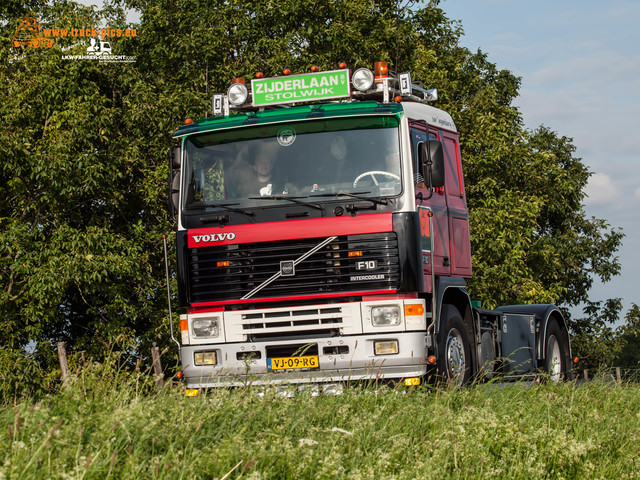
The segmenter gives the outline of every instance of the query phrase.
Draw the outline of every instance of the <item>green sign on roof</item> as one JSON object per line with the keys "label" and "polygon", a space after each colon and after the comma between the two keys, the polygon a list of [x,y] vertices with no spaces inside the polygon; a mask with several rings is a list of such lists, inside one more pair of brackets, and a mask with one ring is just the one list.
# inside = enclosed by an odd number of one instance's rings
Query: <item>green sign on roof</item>
{"label": "green sign on roof", "polygon": [[349,70],[337,70],[333,71],[262,79],[252,79],[253,106],[264,106],[276,104],[305,102],[350,97],[350,91]]}

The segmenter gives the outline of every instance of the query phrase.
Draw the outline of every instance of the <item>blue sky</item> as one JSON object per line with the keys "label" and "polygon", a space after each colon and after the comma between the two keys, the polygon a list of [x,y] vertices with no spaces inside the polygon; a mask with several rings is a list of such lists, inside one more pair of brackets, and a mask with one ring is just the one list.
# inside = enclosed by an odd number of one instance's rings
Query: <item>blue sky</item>
{"label": "blue sky", "polygon": [[[591,292],[591,301],[622,297],[625,314],[631,303],[640,304],[640,282],[636,276],[640,269],[640,173],[640,1],[609,0],[605,2],[589,0],[442,0],[440,6],[451,19],[460,20],[465,33],[460,43],[474,52],[480,48],[499,68],[509,70],[522,78],[520,97],[513,103],[520,108],[526,126],[532,129],[544,124],[562,136],[570,137],[577,148],[576,153],[593,173],[586,191],[585,210],[589,216],[606,219],[612,226],[621,227],[626,235],[619,253],[622,266],[621,275],[604,285],[597,281]],[[576,309],[572,314],[580,315],[582,310]]]}

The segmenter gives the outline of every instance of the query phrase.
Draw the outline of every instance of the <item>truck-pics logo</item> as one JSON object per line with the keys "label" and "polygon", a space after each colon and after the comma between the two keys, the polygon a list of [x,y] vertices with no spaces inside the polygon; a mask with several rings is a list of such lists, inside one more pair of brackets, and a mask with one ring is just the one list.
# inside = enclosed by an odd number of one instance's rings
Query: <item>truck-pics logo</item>
{"label": "truck-pics logo", "polygon": [[96,38],[90,38],[90,45],[87,49],[87,55],[101,56],[106,55],[111,55],[111,47],[109,43],[104,41],[95,39]]}
{"label": "truck-pics logo", "polygon": [[23,47],[40,48],[38,47],[49,48],[53,47],[53,40],[44,37],[42,26],[36,18],[32,16],[28,16],[20,22],[19,26],[13,37],[13,44],[15,48]]}
{"label": "truck-pics logo", "polygon": [[91,47],[95,48],[95,39],[100,38],[98,48],[102,48],[103,43],[107,45],[109,54],[111,53],[109,44],[103,40],[108,37],[137,37],[137,29],[97,28],[93,27],[87,28],[55,28],[43,27],[35,16],[30,15],[23,19],[20,23],[12,39],[14,47],[28,47],[37,48],[41,47],[50,48],[54,45],[53,38],[91,38],[92,42]]}
{"label": "truck-pics logo", "polygon": [[[84,28],[65,28],[43,27],[35,16],[29,15],[21,21],[12,38],[12,43],[15,48],[50,48],[54,46],[54,40],[58,38],[72,38],[90,41],[85,55],[63,55],[62,60],[98,60],[102,62],[122,62],[129,63],[137,61],[135,56],[119,55],[113,55],[111,44],[105,39],[121,37],[137,37],[137,29],[99,28],[92,27]],[[67,48],[72,48],[83,43],[79,43]]]}
{"label": "truck-pics logo", "polygon": [[236,237],[235,233],[230,232],[228,233],[215,234],[207,235],[195,235],[192,237],[196,243],[207,243],[228,240],[234,240]]}

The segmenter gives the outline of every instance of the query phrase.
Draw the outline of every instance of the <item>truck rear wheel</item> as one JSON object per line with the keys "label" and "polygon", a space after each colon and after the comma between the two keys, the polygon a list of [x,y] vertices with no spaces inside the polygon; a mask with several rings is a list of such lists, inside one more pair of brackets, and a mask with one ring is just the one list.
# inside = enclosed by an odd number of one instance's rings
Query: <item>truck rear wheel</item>
{"label": "truck rear wheel", "polygon": [[438,363],[439,372],[443,379],[452,385],[461,386],[469,380],[472,372],[471,365],[471,354],[468,336],[466,326],[458,309],[451,305],[443,305],[441,315],[441,326],[439,334],[438,347],[439,356]]}
{"label": "truck rear wheel", "polygon": [[551,319],[548,324],[545,339],[545,370],[549,376],[549,380],[553,382],[559,382],[567,377],[567,373],[569,369],[568,360],[568,338],[566,334],[560,327],[558,323],[555,319]]}

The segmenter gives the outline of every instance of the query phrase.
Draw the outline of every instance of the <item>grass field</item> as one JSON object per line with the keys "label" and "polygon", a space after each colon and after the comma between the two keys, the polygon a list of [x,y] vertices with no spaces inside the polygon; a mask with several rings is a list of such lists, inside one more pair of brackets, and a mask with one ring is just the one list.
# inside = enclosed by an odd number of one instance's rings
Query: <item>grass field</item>
{"label": "grass field", "polygon": [[196,398],[186,398],[180,385],[169,386],[157,395],[149,375],[128,373],[92,363],[80,372],[66,391],[41,399],[0,408],[0,448],[4,453],[0,462],[0,479],[308,479],[326,479],[559,478],[640,478],[640,387],[633,385],[618,386],[594,382],[584,385],[481,385],[455,390],[429,388],[401,389],[365,387],[347,388],[342,395],[333,397],[298,394],[288,398],[271,391],[260,391],[256,388],[213,391]]}

